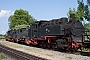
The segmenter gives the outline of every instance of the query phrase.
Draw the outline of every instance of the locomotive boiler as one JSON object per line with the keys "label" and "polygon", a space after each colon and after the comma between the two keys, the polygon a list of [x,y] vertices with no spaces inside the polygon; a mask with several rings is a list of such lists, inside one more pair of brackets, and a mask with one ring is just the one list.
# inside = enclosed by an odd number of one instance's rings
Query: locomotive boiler
{"label": "locomotive boiler", "polygon": [[25,28],[24,27],[24,31],[22,27],[22,29],[19,29],[23,31],[22,32],[18,32],[19,30],[16,30],[13,32],[17,31],[16,33],[12,34],[14,36],[15,35],[17,36],[13,39],[16,41],[22,41],[27,44],[29,45],[33,45],[38,46],[44,48],[53,48],[53,49],[55,48],[60,49],[64,49],[68,50],[72,49],[76,50],[80,48],[81,48],[83,41],[83,36],[84,28],[81,22],[77,20],[75,20],[75,15],[73,14],[70,15],[70,19],[68,22],[68,18],[65,17],[57,19],[53,19],[49,21],[43,20],[34,22],[34,23],[29,26],[31,27]]}

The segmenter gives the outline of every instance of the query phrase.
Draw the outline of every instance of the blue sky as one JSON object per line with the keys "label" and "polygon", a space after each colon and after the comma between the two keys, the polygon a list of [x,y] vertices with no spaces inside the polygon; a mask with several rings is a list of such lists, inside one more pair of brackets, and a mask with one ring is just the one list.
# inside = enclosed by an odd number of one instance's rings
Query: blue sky
{"label": "blue sky", "polygon": [[[9,29],[8,24],[8,20],[9,16],[13,14],[16,9],[23,9],[28,11],[30,15],[31,14],[35,19],[40,20],[48,20],[56,18],[65,17],[67,17],[67,13],[69,9],[69,7],[73,8],[77,8],[77,0],[0,0],[0,21],[1,19],[0,24],[0,34],[5,34],[8,29]],[[83,0],[85,1],[87,0]]]}

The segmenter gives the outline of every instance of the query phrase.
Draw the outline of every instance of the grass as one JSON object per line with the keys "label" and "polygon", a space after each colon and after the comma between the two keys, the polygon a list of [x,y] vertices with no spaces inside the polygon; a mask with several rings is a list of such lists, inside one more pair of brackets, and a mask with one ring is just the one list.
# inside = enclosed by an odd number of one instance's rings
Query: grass
{"label": "grass", "polygon": [[53,54],[47,53],[43,52],[45,53],[41,52],[39,52],[35,50],[28,48],[23,48],[26,50],[31,51],[37,53],[43,54],[49,56],[53,56]]}
{"label": "grass", "polygon": [[25,48],[22,46],[14,44],[10,44],[10,42],[2,42],[2,44],[3,44],[10,47],[22,49],[34,52],[34,50],[30,48],[26,47]]}
{"label": "grass", "polygon": [[4,43],[4,45],[16,48],[24,48],[22,46],[14,45],[16,44],[11,44],[6,42],[2,42],[3,45]]}
{"label": "grass", "polygon": [[53,54],[44,54],[48,56],[53,56]]}
{"label": "grass", "polygon": [[70,56],[66,58],[70,58],[68,59],[72,60],[72,57]]}
{"label": "grass", "polygon": [[5,57],[6,59],[5,54],[1,53],[0,56],[0,60],[5,59]]}
{"label": "grass", "polygon": [[[82,52],[90,52],[90,49],[85,49],[83,50],[82,51]],[[78,51],[80,51],[82,50],[78,49]]]}
{"label": "grass", "polygon": [[27,48],[24,49],[27,50],[31,50],[33,49]]}

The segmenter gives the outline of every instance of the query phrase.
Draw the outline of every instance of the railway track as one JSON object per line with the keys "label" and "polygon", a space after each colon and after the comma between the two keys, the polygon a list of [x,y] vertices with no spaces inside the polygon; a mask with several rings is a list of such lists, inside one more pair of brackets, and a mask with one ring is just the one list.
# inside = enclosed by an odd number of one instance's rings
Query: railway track
{"label": "railway track", "polygon": [[0,50],[5,51],[3,52],[9,53],[17,57],[18,58],[20,58],[22,60],[49,60],[44,58],[43,58],[32,55],[29,54],[24,52],[13,49],[4,45],[0,44]]}

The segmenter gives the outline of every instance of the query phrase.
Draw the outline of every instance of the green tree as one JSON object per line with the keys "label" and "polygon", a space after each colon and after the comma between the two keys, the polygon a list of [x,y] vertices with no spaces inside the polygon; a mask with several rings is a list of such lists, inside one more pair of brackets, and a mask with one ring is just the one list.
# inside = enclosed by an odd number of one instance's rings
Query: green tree
{"label": "green tree", "polygon": [[22,25],[16,25],[15,27],[16,31],[18,29],[24,28],[30,25],[26,25],[24,24]]}
{"label": "green tree", "polygon": [[69,8],[68,14],[67,14],[69,19],[71,13],[72,15],[74,12],[75,16],[75,19],[78,20],[82,21],[85,20],[89,21],[90,19],[90,13],[88,5],[84,5],[83,0],[82,1],[78,0],[77,0],[78,4],[78,5],[77,9],[73,8],[74,9]]}
{"label": "green tree", "polygon": [[84,11],[84,5],[83,0],[82,1],[78,0],[77,3],[78,1],[77,13],[79,17],[79,21],[80,19],[81,21],[84,20],[84,13],[85,9]]}
{"label": "green tree", "polygon": [[87,3],[90,7],[90,0],[87,0]]}
{"label": "green tree", "polygon": [[70,14],[75,14],[75,18],[76,20],[80,20],[79,15],[78,15],[76,10],[74,9],[76,8],[69,8],[69,10],[67,14],[67,15],[70,20]]}
{"label": "green tree", "polygon": [[17,10],[14,12],[14,15],[11,15],[8,20],[9,22],[9,28],[13,30],[14,28],[15,30],[16,26],[23,25],[29,25],[34,22],[37,21],[30,15],[29,15],[28,11],[21,9]]}

